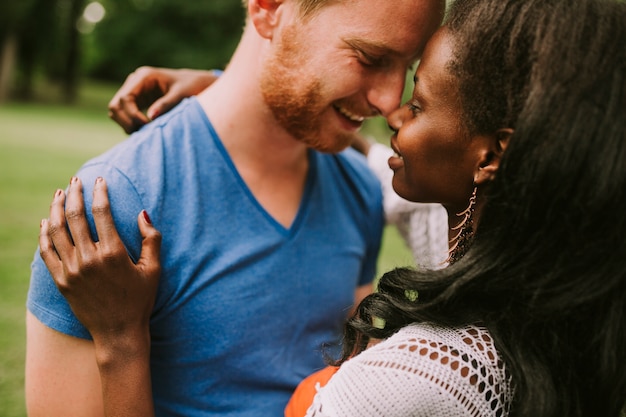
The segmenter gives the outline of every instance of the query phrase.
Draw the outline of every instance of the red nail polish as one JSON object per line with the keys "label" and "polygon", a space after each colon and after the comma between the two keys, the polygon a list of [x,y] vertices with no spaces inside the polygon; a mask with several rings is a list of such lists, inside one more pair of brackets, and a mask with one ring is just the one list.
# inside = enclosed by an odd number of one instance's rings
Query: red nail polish
{"label": "red nail polish", "polygon": [[144,219],[148,224],[152,224],[152,222],[148,214],[145,210],[142,211]]}

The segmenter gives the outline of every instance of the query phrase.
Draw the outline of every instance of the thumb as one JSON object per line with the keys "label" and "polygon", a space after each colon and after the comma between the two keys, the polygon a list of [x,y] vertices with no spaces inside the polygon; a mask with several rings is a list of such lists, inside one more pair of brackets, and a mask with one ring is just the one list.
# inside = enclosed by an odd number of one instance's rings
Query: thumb
{"label": "thumb", "polygon": [[177,93],[175,89],[170,89],[168,92],[158,99],[148,108],[147,112],[147,116],[152,120],[167,112],[177,105],[184,97]]}
{"label": "thumb", "polygon": [[146,274],[159,276],[161,271],[160,256],[161,242],[162,238],[161,234],[153,225],[149,216],[145,210],[142,210],[138,216],[138,223],[142,239],[143,237],[140,258],[137,263],[144,270]]}

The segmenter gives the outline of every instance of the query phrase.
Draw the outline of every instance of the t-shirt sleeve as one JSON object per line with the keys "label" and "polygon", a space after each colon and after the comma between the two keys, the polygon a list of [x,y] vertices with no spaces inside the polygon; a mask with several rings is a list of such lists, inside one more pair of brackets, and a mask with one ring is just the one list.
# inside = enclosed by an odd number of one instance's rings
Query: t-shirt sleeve
{"label": "t-shirt sleeve", "polygon": [[[137,216],[143,208],[140,197],[133,185],[124,174],[110,165],[97,163],[85,165],[77,174],[83,183],[86,212],[92,235],[97,240],[95,229],[91,212],[93,188],[97,177],[103,177],[107,183],[110,202],[115,223],[121,238],[134,262],[138,259],[141,248],[141,238],[137,223]],[[30,285],[27,297],[27,309],[45,325],[62,333],[81,338],[90,339],[89,333],[75,317],[65,299],[58,290],[48,270],[40,256],[38,247],[31,265]]]}

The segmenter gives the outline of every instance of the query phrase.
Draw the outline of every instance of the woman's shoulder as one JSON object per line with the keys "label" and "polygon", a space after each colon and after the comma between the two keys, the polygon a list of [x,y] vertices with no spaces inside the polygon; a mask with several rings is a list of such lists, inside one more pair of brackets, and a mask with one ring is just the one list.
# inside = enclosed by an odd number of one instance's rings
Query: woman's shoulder
{"label": "woman's shoulder", "polygon": [[[318,401],[337,412],[337,416],[358,412],[361,416],[374,415],[379,412],[387,416],[403,415],[418,416],[459,416],[472,415],[495,416],[506,415],[512,396],[511,378],[494,345],[493,340],[486,329],[478,326],[451,328],[422,323],[404,327],[391,337],[370,348],[344,364],[323,390]],[[363,408],[367,403],[376,404],[376,409]]]}
{"label": "woman's shoulder", "polygon": [[402,328],[391,337],[375,346],[372,350],[364,353],[373,354],[377,351],[382,352],[386,351],[399,353],[403,357],[411,358],[421,363],[419,358],[423,357],[434,363],[456,370],[456,365],[450,365],[458,361],[461,365],[470,360],[469,365],[475,368],[478,364],[498,370],[506,371],[505,366],[500,357],[489,331],[484,327],[476,325],[469,325],[461,327],[446,327],[429,323],[415,323]]}

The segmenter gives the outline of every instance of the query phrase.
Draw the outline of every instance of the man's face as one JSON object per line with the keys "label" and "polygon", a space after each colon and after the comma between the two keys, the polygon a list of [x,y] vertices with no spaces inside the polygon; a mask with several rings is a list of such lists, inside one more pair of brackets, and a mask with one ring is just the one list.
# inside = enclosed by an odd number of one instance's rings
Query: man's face
{"label": "man's face", "polygon": [[[322,152],[339,152],[349,145],[365,118],[381,114],[387,115],[399,106],[407,69],[419,56],[428,38],[438,27],[443,11],[443,3],[436,0],[348,0],[340,2],[332,2],[304,19],[294,18],[283,23],[273,40],[271,54],[261,74],[261,86],[264,98],[279,123],[295,138]],[[282,7],[294,7],[294,2],[287,1]]]}

